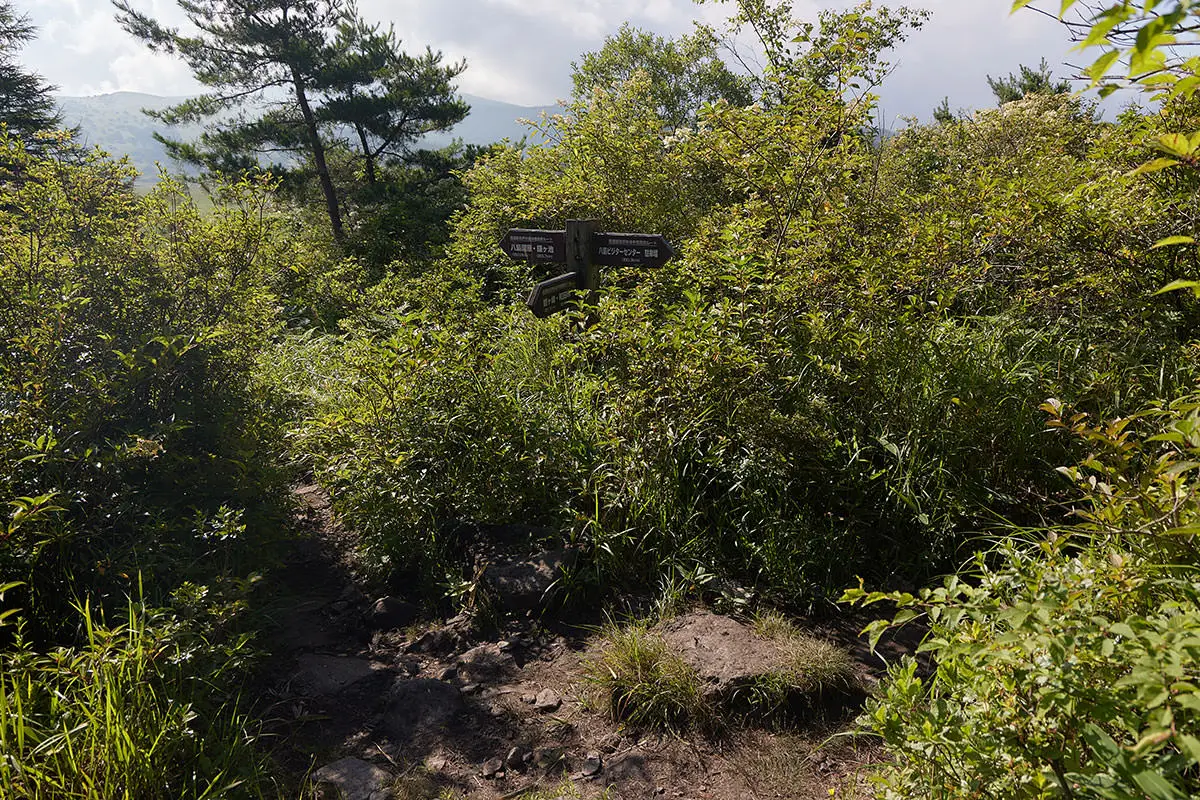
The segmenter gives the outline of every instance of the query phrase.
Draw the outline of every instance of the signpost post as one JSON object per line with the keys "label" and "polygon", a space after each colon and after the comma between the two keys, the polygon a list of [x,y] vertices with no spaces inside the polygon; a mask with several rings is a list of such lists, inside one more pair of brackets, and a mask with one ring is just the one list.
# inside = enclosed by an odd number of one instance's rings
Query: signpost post
{"label": "signpost post", "polygon": [[588,305],[594,304],[599,286],[599,266],[616,266],[662,267],[676,252],[661,234],[598,232],[595,220],[568,220],[564,231],[515,228],[508,231],[500,242],[501,249],[512,258],[526,260],[531,263],[560,263],[566,265],[568,272],[537,284],[525,303],[539,319],[567,308],[574,290],[585,291]]}

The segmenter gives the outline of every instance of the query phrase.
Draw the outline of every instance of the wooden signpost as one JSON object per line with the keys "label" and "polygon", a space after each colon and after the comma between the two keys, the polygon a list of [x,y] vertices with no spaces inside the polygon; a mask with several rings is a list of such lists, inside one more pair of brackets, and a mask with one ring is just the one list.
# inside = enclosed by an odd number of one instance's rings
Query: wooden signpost
{"label": "wooden signpost", "polygon": [[500,248],[511,257],[535,263],[563,263],[568,272],[537,284],[525,303],[537,317],[543,318],[567,308],[575,291],[587,291],[587,303],[594,304],[599,283],[599,266],[626,266],[661,267],[676,254],[662,234],[597,232],[595,220],[569,220],[564,231],[511,228],[500,241]]}

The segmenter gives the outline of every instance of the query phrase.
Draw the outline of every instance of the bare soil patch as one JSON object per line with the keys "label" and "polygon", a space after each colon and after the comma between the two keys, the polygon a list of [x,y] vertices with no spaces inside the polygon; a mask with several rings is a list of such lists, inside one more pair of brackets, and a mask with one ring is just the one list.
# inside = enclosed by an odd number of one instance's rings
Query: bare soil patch
{"label": "bare soil patch", "polygon": [[[878,752],[860,741],[832,736],[847,727],[846,714],[809,719],[802,730],[736,729],[717,739],[628,730],[614,722],[585,675],[585,661],[597,646],[597,625],[568,625],[517,610],[524,603],[528,574],[553,572],[544,555],[530,558],[531,570],[522,571],[519,561],[507,561],[503,574],[521,579],[521,601],[489,636],[467,617],[398,626],[411,619],[414,609],[404,597],[374,597],[364,591],[353,564],[353,536],[335,523],[324,495],[313,486],[297,489],[303,535],[283,568],[269,580],[273,628],[264,646],[273,654],[259,703],[266,731],[275,737],[274,757],[301,796],[313,798],[450,798],[584,797],[737,800],[748,798],[827,798],[831,788],[852,796],[860,793],[864,769],[878,758]],[[745,626],[721,616],[683,617],[669,629],[698,647],[697,620],[724,646],[719,660],[733,676],[765,656],[737,638]],[[863,662],[863,673],[877,673],[880,664]]]}

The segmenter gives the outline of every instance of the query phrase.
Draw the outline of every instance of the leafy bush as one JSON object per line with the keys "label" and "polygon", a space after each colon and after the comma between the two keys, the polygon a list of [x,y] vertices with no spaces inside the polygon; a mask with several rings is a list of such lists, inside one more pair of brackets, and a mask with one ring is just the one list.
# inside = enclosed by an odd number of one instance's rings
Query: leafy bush
{"label": "leafy bush", "polygon": [[[790,30],[755,105],[716,104],[699,112],[696,127],[667,133],[646,74],[575,100],[566,114],[542,121],[534,143],[492,152],[463,177],[472,195],[438,268],[412,281],[387,281],[341,339],[324,341],[339,363],[294,438],[295,451],[332,488],[338,510],[367,533],[378,562],[405,563],[413,553],[439,573],[456,571],[440,532],[453,519],[547,524],[592,545],[600,581],[645,584],[674,569],[730,574],[785,603],[819,603],[859,572],[881,579],[922,580],[961,562],[973,533],[1002,519],[1033,525],[1059,518],[1051,501],[1063,493],[1049,467],[1074,459],[1078,445],[1045,435],[1035,407],[1048,394],[1108,415],[1190,385],[1197,365],[1188,348],[1200,306],[1182,293],[1165,304],[1150,293],[1189,268],[1180,254],[1148,248],[1189,213],[1185,188],[1126,173],[1149,120],[1129,114],[1117,125],[1102,124],[1075,98],[1037,96],[943,126],[911,128],[893,139],[876,141],[869,130],[873,98],[864,90],[883,68],[878,49],[901,35],[912,14],[826,15],[823,29]],[[538,322],[507,304],[543,275],[545,268],[508,261],[496,244],[509,225],[557,226],[572,216],[595,216],[602,228],[659,231],[673,239],[681,255],[660,270],[608,270],[594,326],[583,330],[567,318]]]}
{"label": "leafy bush", "polygon": [[31,158],[11,139],[0,139],[0,283],[13,289],[0,295],[0,495],[14,510],[0,544],[0,576],[25,584],[9,596],[44,633],[54,633],[72,600],[128,592],[130,576],[141,570],[155,577],[155,595],[162,596],[184,577],[186,563],[232,546],[237,536],[212,537],[208,521],[226,509],[241,509],[252,522],[270,510],[263,491],[277,480],[267,459],[253,457],[273,425],[268,398],[252,379],[253,362],[277,323],[277,299],[271,288],[283,280],[290,248],[275,233],[267,194],[255,185],[231,186],[213,213],[203,217],[180,187],[165,181],[145,199],[133,194],[129,167],[94,153],[80,163],[61,157]]}
{"label": "leafy bush", "polygon": [[935,675],[922,681],[911,658],[893,669],[885,689],[861,721],[864,729],[884,739],[897,762],[880,777],[883,797],[1005,797],[1185,798],[1200,792],[1200,682],[1200,585],[1195,579],[1200,441],[1200,405],[1192,398],[1109,423],[1091,424],[1082,413],[1063,415],[1059,402],[1046,404],[1053,423],[1086,440],[1093,453],[1078,466],[1062,469],[1081,491],[1083,523],[1052,530],[1040,541],[1012,540],[977,558],[973,573],[917,595],[847,592],[847,599],[868,603],[888,598],[900,605],[896,625],[925,614],[932,628],[923,646],[937,663]]}

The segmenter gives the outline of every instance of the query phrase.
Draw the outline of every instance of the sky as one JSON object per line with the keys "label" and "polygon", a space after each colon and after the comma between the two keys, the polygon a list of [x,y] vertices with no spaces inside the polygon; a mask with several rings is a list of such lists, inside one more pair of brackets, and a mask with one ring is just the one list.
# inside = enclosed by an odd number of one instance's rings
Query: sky
{"label": "sky", "polygon": [[[409,51],[421,51],[427,45],[443,52],[450,61],[465,58],[469,66],[460,78],[460,91],[522,105],[548,105],[569,95],[571,63],[596,48],[625,21],[666,36],[688,32],[696,20],[719,24],[730,8],[716,1],[697,6],[692,0],[358,0],[362,17],[392,25]],[[1027,10],[1010,15],[1011,0],[908,0],[908,5],[932,11],[932,20],[891,55],[895,68],[880,93],[885,125],[895,128],[901,116],[927,118],[944,96],[953,110],[979,108],[994,104],[986,78],[1016,72],[1019,64],[1035,65],[1045,56],[1057,74],[1067,75],[1070,44],[1058,22]],[[105,0],[11,0],[18,13],[26,13],[39,28],[39,39],[25,47],[20,59],[67,95],[91,95],[125,90],[178,97],[199,91],[184,64],[168,56],[155,55],[121,29],[113,19],[113,7]],[[132,5],[167,23],[178,24],[183,18],[173,0],[131,0]],[[846,0],[794,0],[799,17],[815,19],[821,8],[845,8]]]}

